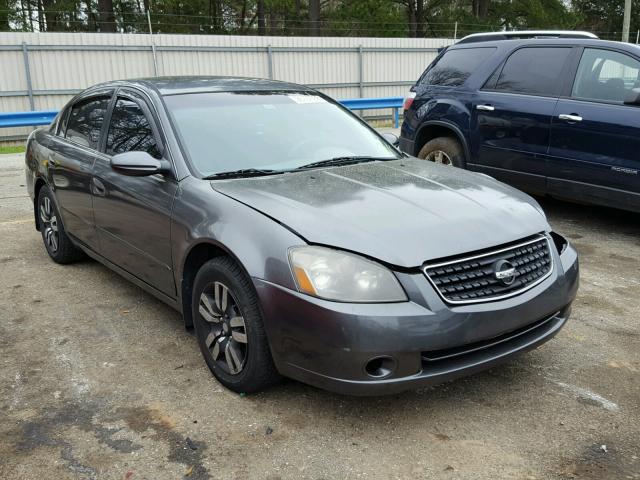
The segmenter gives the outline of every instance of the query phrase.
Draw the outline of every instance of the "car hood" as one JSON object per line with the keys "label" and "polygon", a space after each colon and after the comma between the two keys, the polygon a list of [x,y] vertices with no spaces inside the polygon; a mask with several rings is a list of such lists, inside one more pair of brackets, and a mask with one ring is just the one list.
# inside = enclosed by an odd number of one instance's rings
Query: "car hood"
{"label": "car hood", "polygon": [[212,181],[215,190],[259,211],[291,229],[309,243],[331,246],[360,253],[392,265],[409,268],[418,266],[427,261],[487,248],[520,239],[550,229],[538,203],[527,195],[488,176],[412,158],[398,160],[364,163],[347,166],[317,169],[264,177]]}

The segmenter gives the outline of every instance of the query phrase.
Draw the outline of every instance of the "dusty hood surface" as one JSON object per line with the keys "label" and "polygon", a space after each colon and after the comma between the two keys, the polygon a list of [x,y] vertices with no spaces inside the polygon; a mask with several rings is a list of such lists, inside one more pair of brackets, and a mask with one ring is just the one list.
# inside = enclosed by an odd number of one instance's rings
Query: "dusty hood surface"
{"label": "dusty hood surface", "polygon": [[437,165],[421,160],[407,158],[399,160],[318,169],[272,176],[211,182],[214,189],[271,217],[293,230],[310,243],[322,244],[361,253],[390,264],[402,267],[416,267],[427,261],[499,245],[550,229],[535,200],[525,194],[486,176],[451,167]]}

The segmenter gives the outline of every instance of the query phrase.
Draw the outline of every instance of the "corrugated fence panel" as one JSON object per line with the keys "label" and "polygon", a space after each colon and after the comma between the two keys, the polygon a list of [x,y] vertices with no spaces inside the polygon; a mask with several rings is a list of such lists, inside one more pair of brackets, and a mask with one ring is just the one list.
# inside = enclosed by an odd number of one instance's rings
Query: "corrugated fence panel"
{"label": "corrugated fence panel", "polygon": [[279,52],[274,54],[274,78],[301,84],[354,83],[358,83],[358,59],[356,53],[342,52]]}
{"label": "corrugated fence panel", "polygon": [[[107,34],[85,33],[36,33],[2,32],[0,38],[0,111],[22,111],[30,109],[22,46],[23,41],[27,46],[34,106],[36,110],[59,109],[78,91],[91,85],[114,79],[145,77],[160,75],[219,75],[263,77],[317,86],[323,92],[335,98],[402,96],[436,55],[435,49],[453,43],[448,39],[314,37],[271,37],[249,36]],[[28,133],[31,129],[2,129],[0,139]],[[389,111],[370,111],[368,115],[388,115]],[[154,60],[152,45],[156,48],[156,68]]]}
{"label": "corrugated fence panel", "polygon": [[17,52],[11,51],[0,51],[0,58],[2,59],[0,81],[0,91],[9,91],[26,90],[26,82],[22,51]]}

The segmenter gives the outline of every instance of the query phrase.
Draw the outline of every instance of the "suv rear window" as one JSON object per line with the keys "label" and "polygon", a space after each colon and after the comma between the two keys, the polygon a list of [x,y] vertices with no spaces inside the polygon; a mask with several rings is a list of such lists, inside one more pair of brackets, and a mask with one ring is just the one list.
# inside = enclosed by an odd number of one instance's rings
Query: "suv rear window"
{"label": "suv rear window", "polygon": [[424,73],[419,83],[423,85],[458,86],[462,85],[478,66],[485,60],[495,51],[495,47],[485,47],[481,48],[477,48],[455,49],[446,51],[442,57]]}
{"label": "suv rear window", "polygon": [[567,58],[571,50],[570,48],[554,47],[547,48],[543,47],[531,47],[518,49],[506,60],[494,89],[500,91],[546,96],[559,96],[561,85],[561,75]]}

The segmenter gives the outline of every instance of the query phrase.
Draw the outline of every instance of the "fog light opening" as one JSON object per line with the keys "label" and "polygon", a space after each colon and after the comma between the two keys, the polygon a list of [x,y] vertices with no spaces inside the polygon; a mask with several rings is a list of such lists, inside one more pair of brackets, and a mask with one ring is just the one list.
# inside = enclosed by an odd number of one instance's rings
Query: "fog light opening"
{"label": "fog light opening", "polygon": [[388,376],[392,374],[395,369],[395,361],[390,357],[376,357],[369,360],[365,365],[365,371],[370,377],[377,378],[383,378]]}

